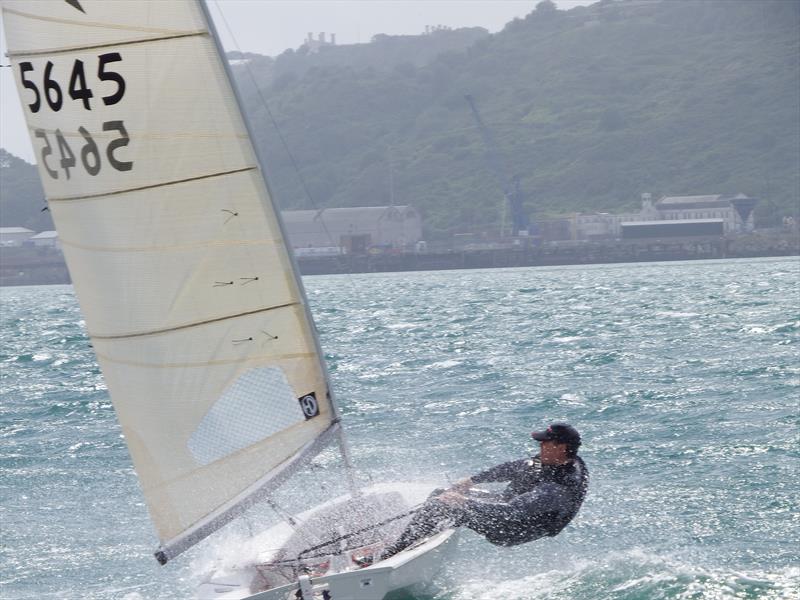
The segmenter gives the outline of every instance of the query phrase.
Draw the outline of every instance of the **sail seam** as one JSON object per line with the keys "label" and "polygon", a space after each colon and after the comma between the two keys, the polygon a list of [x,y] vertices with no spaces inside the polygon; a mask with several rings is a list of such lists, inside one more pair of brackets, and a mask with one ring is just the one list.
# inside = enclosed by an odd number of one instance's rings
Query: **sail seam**
{"label": "sail seam", "polygon": [[105,354],[95,351],[96,356],[101,359],[117,364],[143,368],[168,369],[183,369],[205,367],[250,362],[268,359],[273,362],[280,360],[290,360],[315,357],[315,353],[299,353],[275,355],[274,354],[262,355],[254,355],[234,359],[210,361],[205,361],[190,363],[149,363],[117,359],[111,357]]}
{"label": "sail seam", "polygon": [[178,180],[139,187],[81,196],[67,196],[63,197],[49,198],[47,202],[62,202],[83,200],[118,195],[164,187],[218,177],[241,173],[244,172],[257,170],[257,167],[247,167],[239,169],[216,173]]}
{"label": "sail seam", "polygon": [[[75,25],[85,27],[108,29],[120,31],[163,33],[175,32],[175,29],[150,27],[130,25],[126,25],[119,23],[114,23],[94,21],[77,21],[73,19],[60,18],[49,16],[39,15],[10,8],[3,8],[2,12],[16,15],[28,19],[62,24]],[[196,32],[209,33],[208,29],[197,29]]]}
{"label": "sail seam", "polygon": [[135,45],[151,42],[170,40],[207,35],[207,32],[194,32],[190,33],[128,41],[106,43],[87,46],[65,48],[63,49],[53,49],[31,52],[32,51],[9,52],[8,58],[23,58],[41,56],[50,56],[60,54],[89,51],[97,49]]}
{"label": "sail seam", "polygon": [[217,240],[187,244],[164,246],[157,246],[137,247],[133,246],[121,247],[113,247],[93,246],[77,243],[62,239],[59,240],[61,245],[81,250],[95,252],[120,252],[124,253],[139,252],[152,252],[175,251],[189,250],[201,248],[242,246],[280,246],[283,242],[282,238],[275,239],[243,240]]}
{"label": "sail seam", "polygon": [[[198,30],[187,32],[148,38],[125,41],[117,41],[91,45],[62,48],[58,49],[54,48],[34,51],[10,51],[6,53],[9,58],[20,58],[78,52],[102,48],[126,46],[152,42],[209,35],[208,30]],[[106,23],[83,23],[72,20],[40,16],[5,8],[5,12],[26,18],[57,23],[84,27],[107,28],[124,31],[141,32],[155,31],[151,29],[114,26]]]}
{"label": "sail seam", "polygon": [[123,334],[106,335],[98,334],[89,334],[91,339],[104,340],[127,339],[162,334],[209,324],[256,314],[293,306],[300,304],[296,301],[274,306],[262,308],[254,310],[207,320],[160,329],[142,332]]}

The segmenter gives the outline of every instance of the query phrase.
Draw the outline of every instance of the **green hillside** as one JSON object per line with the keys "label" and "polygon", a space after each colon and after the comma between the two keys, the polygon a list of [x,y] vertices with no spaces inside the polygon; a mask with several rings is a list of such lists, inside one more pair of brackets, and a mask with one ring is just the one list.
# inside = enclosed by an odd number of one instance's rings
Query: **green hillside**
{"label": "green hillside", "polygon": [[49,211],[42,211],[46,204],[42,187],[35,166],[30,164],[0,148],[0,227],[25,227],[37,232],[54,229]]}
{"label": "green hillside", "polygon": [[[425,66],[395,62],[385,68],[359,66],[351,51],[338,65],[331,59],[339,48],[330,49],[324,66],[312,66],[290,81],[265,86],[259,98],[249,85],[251,73],[259,81],[257,65],[240,77],[269,167],[273,188],[284,207],[306,207],[311,204],[266,113],[263,96],[289,145],[316,206],[376,205],[390,202],[415,204],[424,211],[430,235],[483,228],[498,223],[503,203],[500,188],[488,165],[483,144],[463,95],[472,93],[513,173],[520,175],[530,213],[542,216],[578,210],[618,211],[638,206],[640,193],[667,194],[744,193],[762,198],[758,216],[762,224],[796,211],[800,192],[800,77],[798,72],[800,3],[793,1],[686,0],[679,2],[608,2],[561,12],[544,3],[524,19],[511,22],[498,34],[484,37],[467,48],[442,54]],[[354,48],[363,53],[377,52],[379,43]],[[284,60],[301,61],[303,56],[279,56],[276,67]]]}
{"label": "green hillside", "polygon": [[[396,204],[412,204],[423,210],[428,238],[456,232],[496,230],[505,207],[500,186],[487,161],[485,147],[463,95],[472,94],[512,174],[520,175],[528,212],[536,218],[576,211],[619,211],[637,208],[642,191],[660,195],[742,193],[761,198],[756,217],[762,227],[800,210],[800,0],[724,0],[640,1],[608,1],[563,12],[542,1],[526,18],[513,21],[494,36],[479,28],[438,32],[419,36],[376,36],[370,44],[322,47],[318,53],[290,50],[275,59],[241,54],[234,69],[278,200],[286,208]],[[25,200],[29,216],[20,221],[4,182],[2,225],[25,225],[42,206]]]}

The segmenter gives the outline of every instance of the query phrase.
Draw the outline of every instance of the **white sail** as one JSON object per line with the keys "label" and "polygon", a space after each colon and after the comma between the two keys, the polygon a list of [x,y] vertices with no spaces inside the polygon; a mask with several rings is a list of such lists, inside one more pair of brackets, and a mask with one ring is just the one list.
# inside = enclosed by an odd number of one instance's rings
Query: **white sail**
{"label": "white sail", "polygon": [[166,560],[209,533],[301,457],[314,451],[337,426],[315,334],[280,226],[203,7],[194,1],[134,0],[2,0],[9,53],[38,160],[39,171],[89,333],[127,441]]}

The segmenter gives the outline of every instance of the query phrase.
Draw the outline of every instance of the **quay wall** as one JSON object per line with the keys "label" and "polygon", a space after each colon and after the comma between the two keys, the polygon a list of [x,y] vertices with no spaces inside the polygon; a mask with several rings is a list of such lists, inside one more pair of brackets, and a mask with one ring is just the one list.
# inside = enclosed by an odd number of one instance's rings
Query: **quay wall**
{"label": "quay wall", "polygon": [[303,275],[342,273],[357,273],[491,268],[665,261],[670,261],[800,255],[800,236],[793,234],[767,238],[757,236],[723,237],[710,239],[622,240],[563,245],[549,245],[540,247],[455,250],[434,253],[355,255],[301,259],[299,265]]}
{"label": "quay wall", "polygon": [[[800,255],[800,235],[796,232],[765,235],[759,234],[706,238],[686,238],[631,240],[554,244],[539,246],[454,250],[434,252],[393,254],[389,253],[319,257],[300,257],[298,263],[303,275],[491,268],[691,260]],[[50,249],[2,248],[0,252],[0,285],[26,285],[63,284],[71,282],[61,253]]]}

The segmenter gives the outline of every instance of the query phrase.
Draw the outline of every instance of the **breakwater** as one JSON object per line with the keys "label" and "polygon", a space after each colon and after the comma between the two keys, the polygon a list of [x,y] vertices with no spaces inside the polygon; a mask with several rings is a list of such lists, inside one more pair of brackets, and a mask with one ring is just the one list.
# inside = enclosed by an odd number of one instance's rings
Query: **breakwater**
{"label": "breakwater", "polygon": [[438,252],[392,254],[391,253],[304,258],[298,262],[304,275],[322,274],[441,270],[618,263],[718,259],[800,255],[800,237],[795,232],[781,235],[753,235],[704,239],[686,238],[663,240],[623,240],[553,244],[525,247],[449,250]]}

